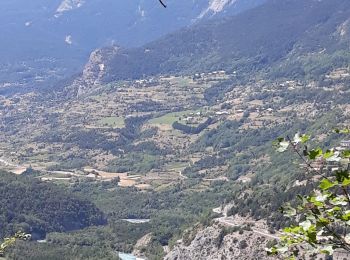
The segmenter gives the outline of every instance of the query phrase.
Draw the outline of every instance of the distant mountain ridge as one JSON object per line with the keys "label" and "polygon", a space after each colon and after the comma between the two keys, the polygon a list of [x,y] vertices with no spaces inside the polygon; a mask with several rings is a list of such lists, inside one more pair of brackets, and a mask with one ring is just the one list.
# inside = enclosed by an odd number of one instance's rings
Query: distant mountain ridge
{"label": "distant mountain ridge", "polygon": [[[214,70],[222,70],[235,71],[239,73],[249,73],[263,69],[275,73],[304,74],[311,73],[307,68],[303,72],[303,66],[311,59],[317,61],[320,69],[327,69],[339,65],[346,65],[349,61],[348,53],[350,40],[349,35],[350,1],[346,0],[325,0],[321,1],[309,0],[270,0],[265,4],[232,17],[202,23],[168,35],[158,40],[138,48],[125,49],[120,48],[111,55],[106,54],[103,58],[103,71],[99,71],[99,81],[103,83],[124,79],[130,79],[141,78],[148,75],[186,73],[193,73]],[[98,71],[101,66],[90,61],[88,66]],[[345,55],[339,55],[336,61],[331,61],[337,53],[344,51]],[[286,72],[295,68],[296,72]],[[111,53],[107,50],[99,52]]]}
{"label": "distant mountain ridge", "polygon": [[[189,25],[201,17],[209,17],[222,12],[229,14],[234,14],[262,3],[265,0],[228,0],[184,1],[167,0],[168,9],[163,9],[156,1],[147,1],[143,0],[135,1],[93,0],[55,0],[51,1],[43,0],[35,1],[31,3],[23,0],[3,0],[0,4],[1,15],[0,20],[1,24],[0,31],[7,33],[7,40],[1,43],[0,47],[9,47],[5,50],[11,53],[13,48],[10,44],[12,40],[17,39],[16,45],[22,45],[24,55],[32,56],[31,49],[39,46],[30,46],[30,44],[39,44],[42,49],[43,53],[52,51],[47,44],[60,48],[66,47],[65,51],[69,52],[69,48],[79,51],[84,51],[89,53],[95,48],[104,46],[114,42],[122,46],[138,46],[181,27]],[[68,35],[72,36],[72,46],[68,46],[64,39]]]}
{"label": "distant mountain ridge", "polygon": [[83,6],[85,2],[84,0],[63,0],[59,6],[56,11],[55,17],[59,17],[61,15],[65,12],[73,10],[79,8]]}
{"label": "distant mountain ridge", "polygon": [[146,0],[128,1],[102,0],[38,0],[34,1],[20,0],[1,0],[0,5],[0,33],[7,36],[0,42],[0,53],[2,58],[0,62],[0,88],[3,82],[13,82],[24,79],[25,83],[33,82],[40,83],[48,75],[54,75],[58,74],[62,77],[66,77],[74,72],[78,72],[86,61],[90,53],[97,48],[114,44],[130,47],[140,46],[161,36],[180,28],[208,18],[239,13],[243,10],[251,8],[266,0],[167,0],[168,8],[164,8],[155,0],[150,1]]}

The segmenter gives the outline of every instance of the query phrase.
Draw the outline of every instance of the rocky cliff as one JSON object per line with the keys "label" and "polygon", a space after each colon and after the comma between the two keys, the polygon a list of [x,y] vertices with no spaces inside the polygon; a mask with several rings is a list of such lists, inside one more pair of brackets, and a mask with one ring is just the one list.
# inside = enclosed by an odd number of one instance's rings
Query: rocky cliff
{"label": "rocky cliff", "polygon": [[166,260],[186,260],[190,259],[195,260],[222,260],[226,259],[255,260],[276,259],[271,257],[268,257],[264,249],[270,239],[251,230],[238,229],[226,228],[218,223],[209,227],[207,227],[199,231],[191,242],[181,240],[165,257]]}

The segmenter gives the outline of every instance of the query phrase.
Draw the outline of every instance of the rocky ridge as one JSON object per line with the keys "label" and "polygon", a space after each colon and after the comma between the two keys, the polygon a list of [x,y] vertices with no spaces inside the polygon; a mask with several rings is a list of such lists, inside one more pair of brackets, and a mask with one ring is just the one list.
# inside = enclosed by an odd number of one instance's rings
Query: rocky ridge
{"label": "rocky ridge", "polygon": [[74,9],[80,8],[86,2],[83,0],[64,0],[59,6],[56,11],[56,15],[55,16],[57,17],[64,13],[65,12],[70,11]]}
{"label": "rocky ridge", "polygon": [[214,260],[235,259],[246,260],[262,260],[275,259],[266,255],[265,248],[269,239],[252,231],[234,232],[226,234],[221,225],[215,223],[215,225],[207,227],[197,233],[197,234],[191,243],[187,246],[182,240],[166,255],[165,260],[184,260],[191,259],[195,260],[199,259],[203,260],[207,259]]}
{"label": "rocky ridge", "polygon": [[227,6],[231,5],[236,2],[238,1],[236,0],[212,0],[207,8],[202,11],[198,18],[201,19],[207,15],[211,13],[214,14],[222,12]]}

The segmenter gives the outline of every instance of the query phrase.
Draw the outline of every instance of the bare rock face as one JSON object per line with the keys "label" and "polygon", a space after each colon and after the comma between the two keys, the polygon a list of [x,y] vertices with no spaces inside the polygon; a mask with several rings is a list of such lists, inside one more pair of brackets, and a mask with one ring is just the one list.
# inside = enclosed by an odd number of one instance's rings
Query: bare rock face
{"label": "bare rock face", "polygon": [[113,46],[108,48],[98,49],[92,52],[89,59],[88,63],[85,66],[84,71],[83,69],[82,79],[85,83],[89,85],[93,85],[98,84],[101,79],[104,75],[106,66],[106,63],[108,63],[109,58],[116,54],[119,48],[115,46]]}
{"label": "bare rock face", "polygon": [[71,86],[68,87],[70,93],[76,96],[81,96],[95,90],[95,88],[101,84],[101,80],[105,75],[106,71],[106,67],[107,67],[110,60],[118,53],[119,47],[115,46],[111,46],[111,47],[94,50],[91,54],[88,62],[85,66],[81,76],[74,80]]}
{"label": "bare rock face", "polygon": [[339,36],[340,36],[342,40],[350,39],[350,19],[347,20],[338,27],[337,32]]}
{"label": "bare rock face", "polygon": [[209,3],[208,7],[202,11],[198,18],[202,18],[209,14],[214,14],[222,12],[226,7],[238,1],[236,0],[211,0]]}
{"label": "bare rock face", "polygon": [[191,243],[187,247],[182,241],[168,253],[165,258],[167,260],[186,260],[190,259],[195,260],[226,260],[236,259],[243,260],[263,260],[274,259],[276,258],[268,257],[264,249],[269,239],[262,236],[251,231],[244,231],[242,235],[237,232],[233,232],[225,235],[221,226],[219,225],[214,225],[199,231]]}
{"label": "bare rock face", "polygon": [[149,233],[139,239],[134,247],[132,254],[139,257],[143,259],[146,259],[146,256],[142,253],[143,249],[147,247],[151,242],[152,238],[152,235],[153,234]]}
{"label": "bare rock face", "polygon": [[56,15],[55,16],[56,18],[63,14],[65,12],[73,10],[81,7],[86,2],[83,0],[63,0],[59,6],[56,11]]}

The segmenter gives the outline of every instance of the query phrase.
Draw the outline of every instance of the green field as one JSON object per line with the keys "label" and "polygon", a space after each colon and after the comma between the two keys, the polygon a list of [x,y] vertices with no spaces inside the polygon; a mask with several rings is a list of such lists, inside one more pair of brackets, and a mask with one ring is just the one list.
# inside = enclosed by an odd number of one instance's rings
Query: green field
{"label": "green field", "polygon": [[149,123],[152,124],[159,124],[172,125],[175,121],[179,121],[179,117],[183,118],[191,113],[193,113],[198,112],[195,110],[188,110],[184,111],[176,112],[166,114],[160,117],[155,118],[150,120]]}
{"label": "green field", "polygon": [[180,87],[183,88],[183,87],[187,87],[192,84],[193,84],[192,80],[188,78],[182,77],[177,77],[173,79],[172,78],[171,83],[175,84]]}
{"label": "green field", "polygon": [[117,128],[123,128],[125,125],[124,118],[120,117],[106,117],[98,121],[98,124],[102,126],[105,126]]}
{"label": "green field", "polygon": [[166,164],[165,167],[166,168],[169,170],[177,171],[181,171],[182,170],[188,166],[188,162],[171,162],[173,163]]}

